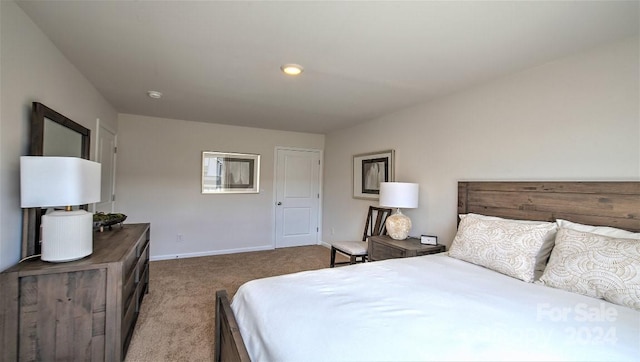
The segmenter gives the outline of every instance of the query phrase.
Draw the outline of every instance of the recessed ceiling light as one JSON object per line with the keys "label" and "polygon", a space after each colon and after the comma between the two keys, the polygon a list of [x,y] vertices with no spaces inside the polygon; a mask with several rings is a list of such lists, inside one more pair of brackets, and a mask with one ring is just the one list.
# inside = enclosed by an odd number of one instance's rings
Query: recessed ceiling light
{"label": "recessed ceiling light", "polygon": [[162,97],[162,93],[157,91],[149,91],[147,92],[149,97],[154,99],[158,99]]}
{"label": "recessed ceiling light", "polygon": [[298,75],[302,73],[304,69],[301,65],[295,64],[285,64],[281,66],[281,69],[285,74],[294,76]]}

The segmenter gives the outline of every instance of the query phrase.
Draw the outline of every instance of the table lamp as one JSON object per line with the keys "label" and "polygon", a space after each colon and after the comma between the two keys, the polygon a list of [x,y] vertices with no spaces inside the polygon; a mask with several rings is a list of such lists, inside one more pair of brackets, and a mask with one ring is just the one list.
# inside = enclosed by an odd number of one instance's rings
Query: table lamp
{"label": "table lamp", "polygon": [[28,208],[37,207],[41,208],[58,207],[65,206],[65,211],[57,210],[42,216],[42,249],[41,259],[50,262],[64,262],[80,259],[92,253],[93,245],[93,214],[82,209],[72,210],[72,206],[93,203],[100,200],[101,165],[99,163],[75,157],[22,156],[20,160],[21,178],[21,208]]}
{"label": "table lamp", "polygon": [[385,207],[396,208],[395,212],[386,219],[385,226],[390,237],[396,240],[403,240],[407,238],[412,225],[409,217],[401,213],[400,208],[418,208],[419,185],[415,183],[391,182],[381,182],[380,187],[379,202],[380,206]]}

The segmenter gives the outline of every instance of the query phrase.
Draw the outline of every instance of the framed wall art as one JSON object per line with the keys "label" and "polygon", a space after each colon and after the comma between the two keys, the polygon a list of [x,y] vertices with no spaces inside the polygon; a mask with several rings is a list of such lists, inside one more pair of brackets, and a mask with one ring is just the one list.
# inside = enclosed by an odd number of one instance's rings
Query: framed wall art
{"label": "framed wall art", "polygon": [[394,150],[386,150],[382,151],[355,155],[353,157],[353,198],[362,199],[379,200],[380,183],[394,181]]}
{"label": "framed wall art", "polygon": [[233,193],[259,193],[260,155],[256,154],[217,152],[204,151],[202,154],[202,194]]}

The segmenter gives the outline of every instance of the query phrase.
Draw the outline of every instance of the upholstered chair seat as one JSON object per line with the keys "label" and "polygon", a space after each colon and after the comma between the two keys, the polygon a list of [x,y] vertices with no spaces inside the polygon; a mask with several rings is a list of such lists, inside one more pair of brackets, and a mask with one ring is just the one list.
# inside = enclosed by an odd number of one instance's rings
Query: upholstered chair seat
{"label": "upholstered chair seat", "polygon": [[[367,216],[362,239],[361,241],[335,241],[332,243],[331,252],[330,267],[341,264],[354,264],[357,262],[364,262],[367,260],[368,248],[368,237],[378,235],[382,235],[386,234],[385,223],[386,219],[390,214],[392,210],[388,208],[382,208],[370,206]],[[349,257],[349,262],[336,263],[335,260],[337,251]]]}
{"label": "upholstered chair seat", "polygon": [[368,251],[368,241],[338,241],[334,242],[332,246],[339,251],[349,255],[358,256],[367,255]]}

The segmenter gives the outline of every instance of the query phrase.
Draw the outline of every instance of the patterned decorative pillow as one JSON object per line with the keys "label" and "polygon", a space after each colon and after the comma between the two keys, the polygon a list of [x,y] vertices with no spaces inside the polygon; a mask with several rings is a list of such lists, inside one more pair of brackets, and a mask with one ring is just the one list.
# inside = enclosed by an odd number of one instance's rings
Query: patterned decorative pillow
{"label": "patterned decorative pillow", "polygon": [[556,222],[558,224],[558,228],[572,229],[573,230],[591,233],[606,236],[617,238],[630,239],[636,239],[640,240],[640,233],[633,233],[622,229],[610,227],[600,226],[596,226],[581,224],[562,219],[557,219]]}
{"label": "patterned decorative pillow", "polygon": [[552,248],[557,228],[556,223],[504,219],[473,214],[460,215],[461,221],[455,238],[450,248],[449,256],[479,265],[527,282],[532,282],[541,274]]}
{"label": "patterned decorative pillow", "polygon": [[633,239],[622,239],[562,228],[557,234],[555,244],[548,265],[538,283],[552,287],[606,300],[610,302],[640,310],[640,241]]}

